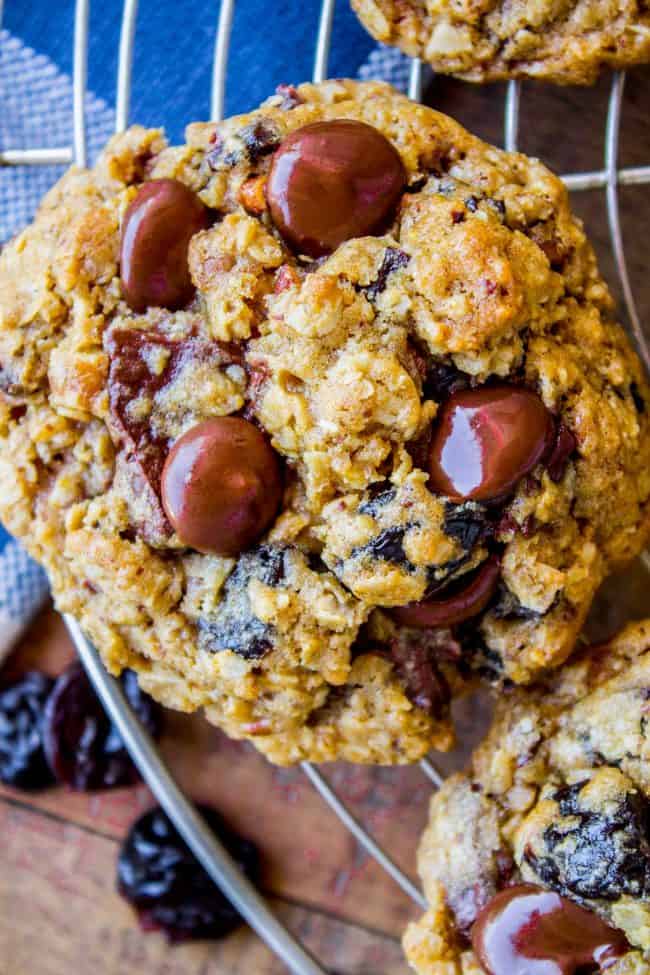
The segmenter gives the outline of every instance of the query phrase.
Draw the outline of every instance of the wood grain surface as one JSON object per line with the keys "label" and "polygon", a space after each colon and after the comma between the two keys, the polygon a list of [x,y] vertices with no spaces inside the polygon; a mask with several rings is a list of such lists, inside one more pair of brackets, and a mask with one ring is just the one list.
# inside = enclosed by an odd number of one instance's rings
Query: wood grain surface
{"label": "wood grain surface", "polygon": [[[128,826],[153,800],[144,786],[88,797],[57,788],[35,796],[0,788],[0,975],[246,975],[274,975],[285,970],[251,932],[244,928],[221,943],[168,947],[161,935],[140,933],[128,907],[115,893],[116,854]],[[199,718],[168,713],[161,748],[187,793],[215,805],[239,831],[257,841],[265,862],[262,885],[280,916],[329,969],[342,975],[406,975],[398,940],[406,922],[418,913],[411,903],[362,851],[297,770],[273,769],[248,746],[231,742]],[[521,148],[563,172],[601,168],[608,78],[589,91],[524,85]],[[335,764],[325,770],[349,805],[409,874],[414,875],[414,854],[432,788],[419,769],[366,769]],[[437,77],[426,92],[429,103],[455,116],[480,135],[498,143],[501,138],[503,87],[477,88]],[[2,674],[3,681],[33,665],[57,674],[73,654],[62,623],[51,608],[41,614]],[[650,614],[646,573],[638,564],[606,586],[591,619],[590,633],[600,639],[628,618]],[[623,215],[630,267],[643,320],[650,312],[646,226],[650,217],[650,188],[633,188],[622,191]],[[625,166],[650,162],[650,69],[633,72],[627,81],[621,158]],[[618,294],[609,248],[603,193],[588,192],[573,198],[597,247],[605,273]],[[468,743],[479,734],[487,707],[468,702],[459,707],[462,735]],[[463,750],[438,762],[444,770],[460,766]]]}

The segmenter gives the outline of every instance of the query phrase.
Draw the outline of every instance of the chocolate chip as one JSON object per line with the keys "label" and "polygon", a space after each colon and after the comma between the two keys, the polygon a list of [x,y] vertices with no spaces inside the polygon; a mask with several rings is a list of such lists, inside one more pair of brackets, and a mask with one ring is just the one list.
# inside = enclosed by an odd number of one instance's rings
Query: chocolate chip
{"label": "chocolate chip", "polygon": [[437,402],[441,402],[453,394],[467,388],[470,382],[470,378],[467,374],[463,373],[451,362],[441,359],[431,359],[428,363],[427,373],[423,388],[423,394],[426,399],[431,399]]}
{"label": "chocolate chip", "polygon": [[162,500],[166,514],[183,544],[202,552],[226,556],[237,556],[260,538],[275,518],[282,498],[283,478],[280,460],[264,434],[252,423],[242,417],[222,416],[206,420],[192,427],[175,442],[166,460],[161,479]]}
{"label": "chocolate chip", "polygon": [[267,184],[267,197],[272,218],[283,238],[298,254],[319,257],[329,254],[346,240],[383,233],[390,224],[402,194],[406,176],[401,157],[391,142],[373,126],[352,119],[333,119],[307,125],[292,132],[284,139],[274,156]]}
{"label": "chocolate chip", "polygon": [[143,183],[126,211],[122,225],[120,248],[120,273],[123,294],[130,308],[137,312],[143,312],[150,307],[163,307],[170,310],[176,310],[188,304],[195,292],[188,264],[188,249],[191,238],[209,226],[209,212],[197,195],[184,184],[176,179],[158,179]]}
{"label": "chocolate chip", "polygon": [[496,501],[510,494],[522,478],[534,468],[547,453],[555,433],[555,426],[552,416],[537,393],[517,385],[502,383],[453,393],[443,405],[436,419],[429,455],[429,479],[430,489],[452,500]]}
{"label": "chocolate chip", "polygon": [[[110,360],[108,385],[110,411],[115,435],[118,440],[133,481],[133,492],[144,491],[154,522],[138,526],[145,538],[170,534],[170,527],[160,502],[160,485],[162,472],[169,446],[168,439],[152,429],[149,416],[140,414],[133,410],[133,404],[140,398],[150,401],[165,387],[174,381],[179,372],[192,362],[213,364],[215,369],[228,364],[242,364],[243,359],[240,347],[234,344],[191,338],[174,341],[154,331],[113,328],[106,333],[104,344]],[[151,364],[157,360],[162,360],[164,366],[155,369]]]}

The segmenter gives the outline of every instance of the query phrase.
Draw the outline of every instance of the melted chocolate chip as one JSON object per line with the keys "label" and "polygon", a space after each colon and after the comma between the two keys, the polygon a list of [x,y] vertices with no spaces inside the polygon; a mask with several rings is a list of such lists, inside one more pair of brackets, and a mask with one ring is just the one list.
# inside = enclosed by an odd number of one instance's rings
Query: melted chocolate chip
{"label": "melted chocolate chip", "polygon": [[194,292],[187,259],[189,243],[194,235],[208,226],[209,218],[208,211],[198,197],[186,186],[176,179],[160,179],[144,183],[127,209],[122,226],[120,253],[120,271],[124,296],[133,311],[142,312],[153,305],[173,310],[183,307],[190,301]]}
{"label": "melted chocolate chip", "polygon": [[374,301],[378,295],[385,290],[389,276],[394,272],[406,266],[410,259],[409,255],[400,249],[389,247],[386,250],[376,278],[365,290],[366,295],[370,301]]}
{"label": "melted chocolate chip", "polygon": [[360,504],[358,509],[360,513],[370,515],[375,518],[386,506],[394,501],[397,493],[395,488],[385,485],[389,482],[380,482],[371,486],[368,490],[366,499]]}
{"label": "melted chocolate chip", "polygon": [[346,119],[337,119],[311,124],[296,130],[284,139],[274,156],[267,184],[267,197],[272,218],[286,242],[300,254],[316,258],[330,253],[346,240],[383,232],[392,219],[404,187],[405,171],[398,152],[378,130],[364,123]]}
{"label": "melted chocolate chip", "polygon": [[207,420],[193,427],[175,443],[166,460],[161,479],[163,505],[168,518],[183,543],[200,551],[226,556],[236,556],[259,538],[275,518],[283,493],[282,472],[279,459],[264,436],[256,426],[241,417],[224,416]]}
{"label": "melted chocolate chip", "polygon": [[630,949],[624,934],[604,922],[595,914],[562,897],[555,892],[528,884],[520,884],[506,889],[495,895],[481,912],[472,930],[472,945],[484,970],[490,975],[575,975],[586,970],[605,970]]}
{"label": "melted chocolate chip", "polygon": [[139,397],[150,401],[165,387],[172,383],[182,369],[195,362],[213,364],[215,369],[228,364],[244,364],[241,349],[233,343],[209,342],[195,338],[172,340],[152,331],[113,328],[106,334],[105,347],[110,359],[108,387],[111,416],[132,476],[134,493],[145,493],[150,513],[149,523],[138,526],[144,537],[158,538],[170,534],[170,527],[160,502],[160,482],[169,444],[167,438],[159,435],[152,429],[148,415],[141,415],[132,407]]}
{"label": "melted chocolate chip", "polygon": [[401,607],[394,608],[390,612],[394,619],[406,626],[425,628],[447,627],[460,623],[481,613],[489,603],[496,589],[500,575],[499,561],[495,556],[491,556],[468,578],[462,577],[443,590],[441,595],[436,598],[430,598]]}
{"label": "melted chocolate chip", "polygon": [[495,501],[508,495],[519,481],[537,465],[548,450],[555,433],[553,418],[538,395],[522,387],[502,384],[452,394],[442,407],[434,429],[429,456],[430,485],[433,490],[453,500]]}
{"label": "melted chocolate chip", "polygon": [[540,618],[542,614],[522,604],[515,594],[510,591],[502,582],[498,588],[496,600],[492,604],[490,608],[491,613],[497,618],[501,619],[518,620],[536,620]]}

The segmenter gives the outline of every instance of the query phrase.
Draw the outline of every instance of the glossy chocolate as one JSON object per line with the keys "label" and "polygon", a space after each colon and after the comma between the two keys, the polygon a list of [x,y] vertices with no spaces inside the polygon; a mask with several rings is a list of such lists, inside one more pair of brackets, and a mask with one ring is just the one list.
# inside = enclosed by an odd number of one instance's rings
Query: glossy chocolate
{"label": "glossy chocolate", "polygon": [[261,432],[251,423],[239,417],[220,417],[198,424],[176,441],[166,461],[162,476],[162,500],[167,517],[183,543],[200,551],[225,556],[236,556],[255,542],[275,518],[282,496],[282,475],[279,459]]}
{"label": "glossy chocolate", "polygon": [[345,240],[383,232],[391,221],[403,190],[406,174],[399,154],[390,142],[374,127],[354,120],[337,119],[308,125],[291,133],[275,152],[267,184],[267,198],[273,220],[284,238],[296,252],[314,257],[330,253]]}
{"label": "glossy chocolate", "polygon": [[521,478],[535,467],[549,450],[555,434],[554,420],[538,395],[522,387],[501,384],[453,393],[442,407],[434,430],[429,453],[430,488],[456,502],[465,500],[492,501],[508,495]]}
{"label": "glossy chocolate", "polygon": [[391,616],[404,625],[420,628],[431,628],[451,626],[477,615],[485,608],[496,589],[500,574],[500,566],[497,558],[493,555],[481,566],[466,585],[454,594],[425,600],[391,610]]}
{"label": "glossy chocolate", "polygon": [[194,289],[190,276],[187,257],[189,243],[192,236],[208,226],[208,211],[200,200],[185,184],[173,179],[160,179],[144,183],[127,209],[122,226],[120,254],[120,272],[125,300],[134,311],[142,312],[153,305],[173,310],[183,307],[193,297]]}
{"label": "glossy chocolate", "polygon": [[630,948],[623,933],[609,926],[598,915],[551,891],[527,883],[506,888],[495,896],[480,913],[471,934],[473,948],[482,966],[489,975],[572,975],[579,971],[605,970]]}

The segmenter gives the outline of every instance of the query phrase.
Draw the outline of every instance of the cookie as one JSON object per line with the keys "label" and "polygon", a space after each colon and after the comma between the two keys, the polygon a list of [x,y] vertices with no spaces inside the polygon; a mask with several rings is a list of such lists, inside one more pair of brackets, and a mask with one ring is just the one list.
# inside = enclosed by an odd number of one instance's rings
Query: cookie
{"label": "cookie", "polygon": [[603,67],[620,69],[650,61],[650,12],[644,2],[629,0],[616,4],[590,0],[567,0],[561,3],[520,0],[487,4],[453,3],[447,0],[441,3],[424,3],[419,0],[351,0],[352,6],[367,29],[377,40],[396,46],[412,57],[418,57],[431,64],[436,71],[475,82],[485,82],[519,78],[536,78],[560,84],[592,84]]}
{"label": "cookie", "polygon": [[135,127],[113,139],[92,170],[72,169],[46,198],[33,224],[0,255],[1,368],[0,517],[47,568],[58,608],[76,615],[113,673],[130,666],[148,692],[171,707],[201,709],[232,737],[249,739],[276,763],[337,758],[385,763],[408,762],[454,741],[448,705],[483,675],[497,681],[526,681],[567,658],[601,578],[642,548],[650,529],[650,394],[637,359],[613,317],[612,302],[562,183],[538,162],[490,148],[445,116],[411,102],[384,84],[339,81],[278,90],[258,111],[223,122],[189,125],[184,146],[168,147],[161,133]]}
{"label": "cookie", "polygon": [[[631,624],[607,645],[585,648],[555,678],[528,690],[517,689],[499,698],[492,728],[474,755],[468,773],[451,776],[431,801],[429,822],[419,848],[418,864],[430,910],[407,930],[403,943],[410,963],[419,975],[480,972],[502,975],[515,970],[538,971],[531,958],[544,958],[545,973],[597,970],[598,951],[602,968],[615,973],[650,972],[650,753],[646,739],[650,664],[650,621]],[[518,945],[520,967],[513,966],[512,944]],[[538,924],[533,917],[535,910],[544,920]]]}

